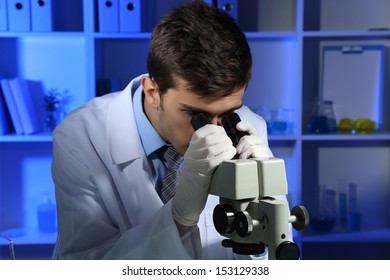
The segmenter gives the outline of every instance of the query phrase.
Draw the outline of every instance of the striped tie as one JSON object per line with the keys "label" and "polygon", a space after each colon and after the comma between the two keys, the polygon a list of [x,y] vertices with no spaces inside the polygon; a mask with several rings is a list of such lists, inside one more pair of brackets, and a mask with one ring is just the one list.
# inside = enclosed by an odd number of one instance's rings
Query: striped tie
{"label": "striped tie", "polygon": [[175,192],[177,185],[177,176],[178,168],[180,164],[181,160],[181,157],[179,153],[171,146],[169,146],[166,150],[164,154],[164,157],[166,161],[168,166],[165,174],[163,179],[161,191],[161,198],[164,204],[170,200],[173,196]]}

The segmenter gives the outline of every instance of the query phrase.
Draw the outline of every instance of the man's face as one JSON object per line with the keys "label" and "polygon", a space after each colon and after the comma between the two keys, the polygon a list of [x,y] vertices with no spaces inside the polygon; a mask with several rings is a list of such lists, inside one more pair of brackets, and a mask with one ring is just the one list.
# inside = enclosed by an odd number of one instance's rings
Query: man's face
{"label": "man's face", "polygon": [[194,130],[191,124],[191,118],[199,113],[205,114],[209,119],[212,124],[220,125],[222,117],[227,113],[236,110],[242,106],[242,99],[245,87],[231,95],[216,99],[209,99],[201,98],[197,95],[191,92],[184,86],[184,82],[180,80],[179,85],[176,89],[169,89],[161,98],[158,93],[158,104],[156,109],[151,111],[151,114],[147,114],[154,127],[164,140],[172,144],[177,151],[182,155],[186,152]]}

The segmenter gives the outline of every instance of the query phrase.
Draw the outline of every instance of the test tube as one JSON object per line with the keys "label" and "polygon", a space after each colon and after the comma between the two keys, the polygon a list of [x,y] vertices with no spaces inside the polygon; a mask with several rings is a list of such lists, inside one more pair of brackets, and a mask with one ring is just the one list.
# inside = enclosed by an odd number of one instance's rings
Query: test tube
{"label": "test tube", "polygon": [[339,181],[339,208],[340,230],[344,232],[347,231],[348,216],[347,205],[347,180],[344,178],[340,178]]}
{"label": "test tube", "polygon": [[353,183],[349,183],[348,188],[348,197],[349,195],[348,203],[348,214],[350,230],[353,231],[359,231],[361,230],[362,218],[362,214],[359,209],[358,202],[357,188],[357,184]]}

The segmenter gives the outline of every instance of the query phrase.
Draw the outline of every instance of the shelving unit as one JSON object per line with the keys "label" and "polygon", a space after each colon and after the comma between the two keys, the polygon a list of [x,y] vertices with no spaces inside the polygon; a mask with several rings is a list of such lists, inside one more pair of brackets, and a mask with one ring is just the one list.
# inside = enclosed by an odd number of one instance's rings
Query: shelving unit
{"label": "shelving unit", "polygon": [[[358,184],[359,192],[359,203],[364,214],[362,231],[357,233],[339,233],[337,225],[330,234],[316,234],[310,229],[295,236],[305,258],[354,258],[347,251],[357,244],[370,251],[362,257],[371,258],[390,258],[389,253],[380,248],[389,248],[390,210],[387,202],[390,197],[390,105],[389,80],[386,75],[384,97],[383,128],[381,133],[370,135],[311,135],[307,133],[306,126],[310,118],[312,101],[319,94],[320,74],[320,46],[325,42],[359,44],[363,42],[390,45],[390,0],[365,1],[361,0],[256,0],[252,1],[238,1],[238,23],[247,36],[253,55],[253,78],[244,97],[244,103],[259,113],[264,107],[269,110],[279,107],[291,109],[295,130],[289,135],[269,134],[269,142],[275,156],[283,158],[286,163],[291,205],[305,205],[310,213],[315,212],[316,187],[322,183],[337,191],[337,179],[342,176]],[[7,54],[0,65],[0,76],[20,76],[29,80],[40,82],[44,91],[57,87],[60,91],[67,90],[75,97],[70,109],[78,107],[94,97],[96,89],[95,79],[118,78],[124,88],[133,77],[146,72],[146,59],[151,31],[158,20],[167,10],[186,1],[182,0],[158,1],[149,0],[145,1],[142,33],[99,33],[96,1],[69,0],[54,9],[55,23],[53,32],[0,32],[0,51]],[[37,228],[36,207],[45,188],[54,192],[50,171],[51,147],[51,136],[47,133],[27,136],[11,135],[0,136],[0,230],[12,228]],[[15,246],[51,246],[56,236],[39,235],[36,230],[27,231],[25,237],[15,237]],[[0,259],[7,256],[4,249],[5,242],[0,239]],[[389,55],[385,65],[390,70]]]}

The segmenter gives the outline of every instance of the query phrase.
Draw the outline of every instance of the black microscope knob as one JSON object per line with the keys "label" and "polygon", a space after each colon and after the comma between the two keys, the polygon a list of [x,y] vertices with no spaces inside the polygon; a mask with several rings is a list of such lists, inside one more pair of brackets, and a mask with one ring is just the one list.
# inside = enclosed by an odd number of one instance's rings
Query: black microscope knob
{"label": "black microscope knob", "polygon": [[295,229],[299,231],[303,230],[307,228],[310,222],[309,214],[307,210],[304,206],[294,206],[291,210],[291,215],[293,215],[296,217],[296,221],[292,223],[292,224]]}
{"label": "black microscope knob", "polygon": [[300,257],[300,250],[299,248],[294,242],[290,241],[285,241],[281,243],[277,246],[277,247],[275,255],[277,260],[298,260]]}
{"label": "black microscope knob", "polygon": [[241,211],[243,212],[238,212],[235,217],[235,224],[234,226],[237,233],[240,237],[246,237],[250,235],[252,233],[253,229],[253,223],[252,219],[250,215],[247,211]]}
{"label": "black microscope knob", "polygon": [[219,204],[214,208],[213,215],[213,220],[214,226],[217,231],[219,234],[232,233],[234,230],[235,210],[231,205],[227,204],[223,204],[223,205]]}

